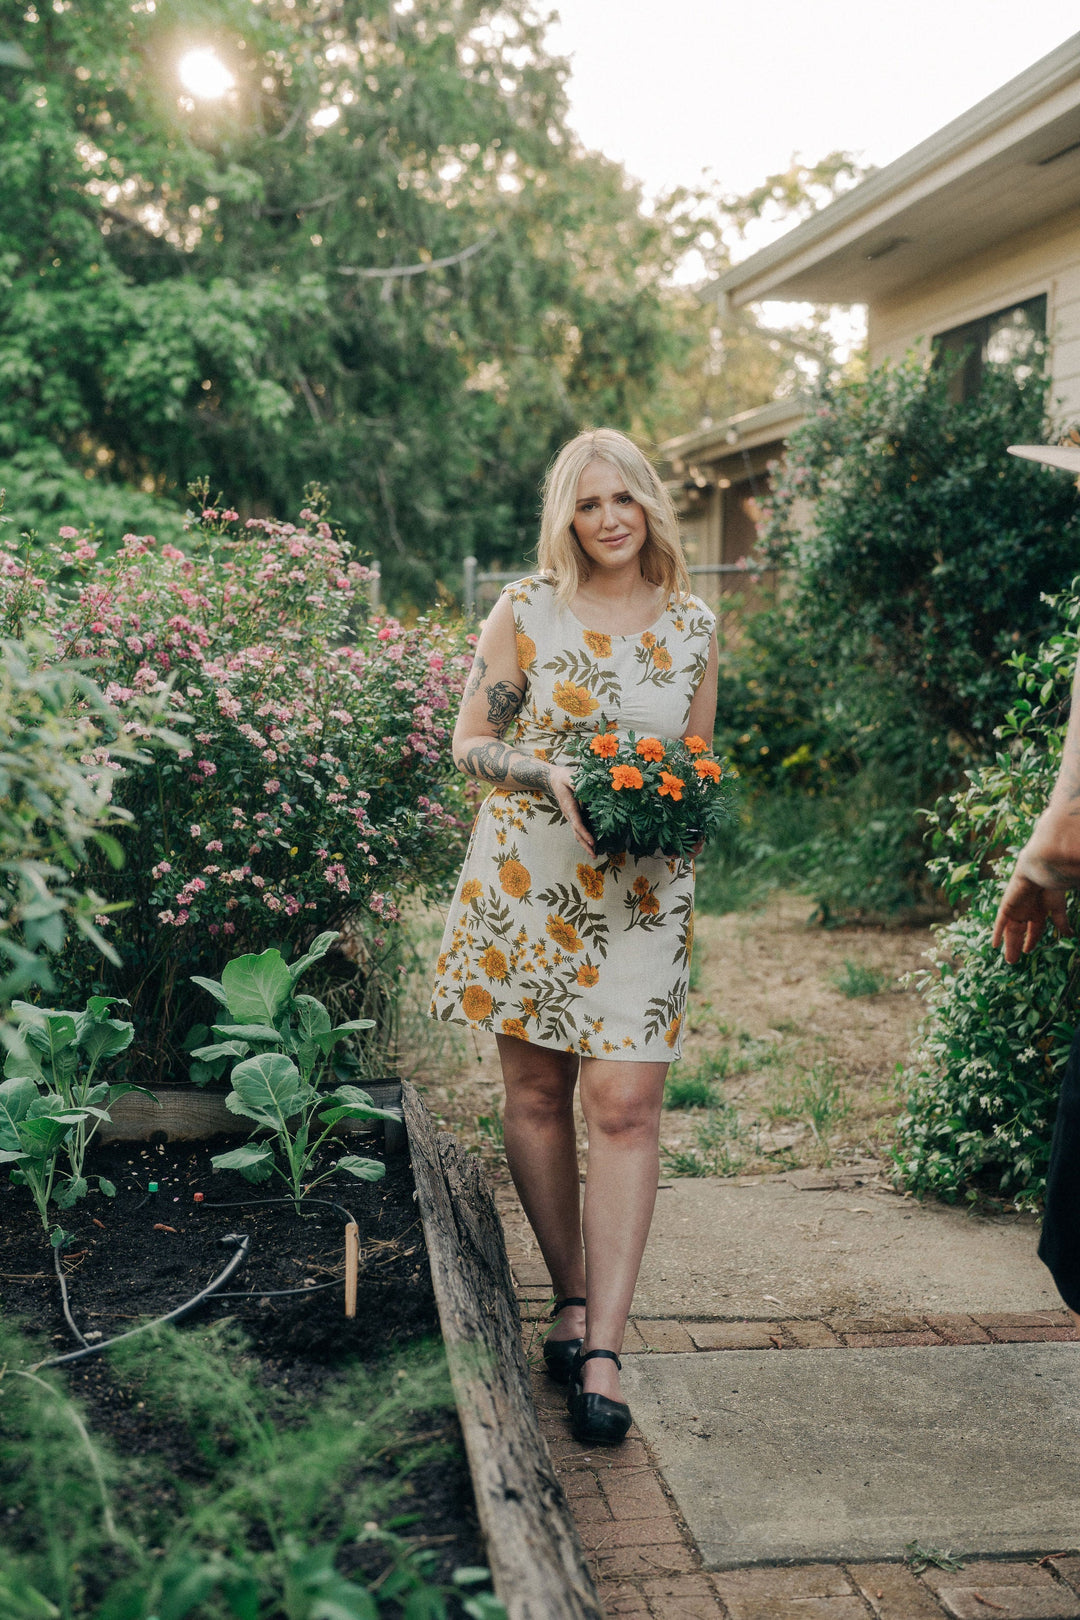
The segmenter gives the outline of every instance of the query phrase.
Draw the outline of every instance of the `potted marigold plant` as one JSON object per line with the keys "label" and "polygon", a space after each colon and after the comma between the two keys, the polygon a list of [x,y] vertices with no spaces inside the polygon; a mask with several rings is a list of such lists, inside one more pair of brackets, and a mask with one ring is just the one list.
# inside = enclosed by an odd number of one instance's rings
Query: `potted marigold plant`
{"label": "potted marigold plant", "polygon": [[714,837],[730,814],[731,795],[723,766],[700,736],[683,739],[638,738],[632,730],[623,738],[610,728],[577,745],[574,790],[595,838],[598,853],[626,852],[635,856],[688,857],[700,843]]}

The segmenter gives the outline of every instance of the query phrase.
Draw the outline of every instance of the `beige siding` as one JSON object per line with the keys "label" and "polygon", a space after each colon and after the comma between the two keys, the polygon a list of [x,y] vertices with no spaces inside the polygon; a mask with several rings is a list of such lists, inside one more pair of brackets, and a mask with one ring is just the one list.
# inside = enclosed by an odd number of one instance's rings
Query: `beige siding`
{"label": "beige siding", "polygon": [[869,311],[869,348],[872,365],[900,357],[911,348],[926,345],[933,335],[1045,292],[1057,412],[1066,424],[1080,420],[1080,213],[1074,211],[1015,238],[908,289],[896,299],[873,304]]}

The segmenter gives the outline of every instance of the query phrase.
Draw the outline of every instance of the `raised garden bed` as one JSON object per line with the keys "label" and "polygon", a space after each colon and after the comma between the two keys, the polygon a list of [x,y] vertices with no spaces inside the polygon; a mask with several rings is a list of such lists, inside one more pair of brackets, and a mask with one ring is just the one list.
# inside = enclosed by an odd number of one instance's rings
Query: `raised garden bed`
{"label": "raised garden bed", "polygon": [[[364,1393],[385,1413],[390,1432],[351,1463],[364,1488],[334,1478],[308,1528],[318,1548],[331,1548],[336,1579],[385,1592],[419,1582],[417,1548],[428,1587],[443,1589],[448,1615],[461,1611],[451,1588],[454,1572],[490,1563],[497,1592],[513,1620],[594,1620],[601,1613],[577,1534],[536,1423],[501,1230],[480,1166],[435,1126],[413,1087],[404,1087],[409,1156],[402,1127],[389,1123],[383,1142],[350,1140],[349,1151],[385,1151],[389,1173],[378,1183],[339,1178],[320,1184],[316,1196],[344,1206],[360,1227],[356,1317],[344,1316],[344,1211],[318,1205],[302,1220],[288,1203],[263,1203],[275,1190],[211,1168],[210,1159],[236,1138],[197,1135],[216,1124],[219,1100],[177,1090],[163,1111],[135,1096],[115,1103],[113,1139],[94,1148],[94,1169],[118,1187],[115,1199],[92,1195],[65,1219],[76,1235],[59,1262],[67,1283],[72,1320],[85,1339],[109,1338],[198,1294],[236,1251],[221,1240],[247,1236],[247,1256],[234,1277],[200,1307],[178,1340],[143,1334],[107,1353],[72,1361],[62,1368],[64,1383],[125,1471],[110,1484],[114,1517],[128,1515],[166,1560],[173,1556],[177,1516],[198,1517],[200,1492],[236,1489],[207,1468],[207,1452],[231,1447],[242,1463],[245,1442],[205,1406],[161,1372],[161,1358],[182,1352],[190,1363],[180,1375],[212,1383],[215,1368],[235,1361],[286,1432],[310,1423],[316,1449],[320,1408],[340,1427],[343,1379],[371,1376]],[[66,1321],[52,1252],[26,1193],[0,1183],[0,1294],[7,1319],[35,1333],[42,1361],[79,1348]],[[109,1596],[132,1559],[94,1544],[72,1612],[113,1620],[141,1620],[153,1610]],[[25,1555],[33,1538],[34,1513],[21,1508],[15,1445],[0,1460],[0,1487],[8,1496],[7,1546]],[[307,1617],[311,1606],[229,1607],[227,1585],[218,1584],[215,1605],[175,1614]],[[458,1413],[436,1387],[443,1361],[435,1336],[445,1345]],[[271,1532],[257,1521],[248,1527],[255,1565]],[[360,1522],[348,1518],[363,1493],[383,1508]],[[381,1107],[397,1100],[397,1089],[369,1087]],[[218,1556],[243,1564],[233,1544]],[[400,1612],[388,1598],[378,1614]]]}

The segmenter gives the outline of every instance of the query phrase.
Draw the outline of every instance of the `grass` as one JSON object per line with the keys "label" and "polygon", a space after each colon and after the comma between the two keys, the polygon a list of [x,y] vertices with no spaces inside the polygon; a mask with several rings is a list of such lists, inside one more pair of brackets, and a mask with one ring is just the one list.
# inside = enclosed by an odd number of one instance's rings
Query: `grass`
{"label": "grass", "polygon": [[[400,1352],[375,1376],[353,1365],[314,1393],[266,1384],[240,1333],[224,1324],[183,1333],[159,1328],[109,1357],[135,1407],[172,1428],[181,1422],[198,1455],[198,1466],[174,1469],[158,1454],[122,1455],[99,1435],[57,1371],[29,1372],[37,1347],[0,1323],[0,1388],[5,1416],[0,1461],[0,1516],[19,1526],[0,1571],[0,1612],[28,1620],[74,1620],[91,1613],[103,1620],[149,1620],[155,1616],[244,1616],[248,1620],[307,1620],[312,1614],[382,1616],[402,1610],[445,1620],[451,1590],[433,1576],[431,1554],[402,1538],[414,1516],[411,1475],[452,1444],[446,1413],[453,1407],[443,1354],[437,1345]],[[384,1568],[373,1587],[364,1572],[373,1564]]]}
{"label": "grass", "polygon": [[747,794],[737,818],[706,849],[696,863],[695,906],[702,913],[722,914],[756,909],[765,903],[776,888],[784,887],[800,888],[804,874],[802,852],[807,844],[835,819],[835,811],[826,801],[805,795],[772,793],[751,799]]}
{"label": "grass", "polygon": [[882,992],[888,982],[887,975],[865,963],[861,963],[845,958],[841,970],[830,976],[830,984],[848,999],[873,996]]}
{"label": "grass", "polygon": [[820,1145],[826,1146],[829,1135],[850,1113],[852,1105],[850,1096],[841,1083],[834,1064],[823,1058],[808,1068],[780,1078],[762,1104],[762,1110],[773,1123],[802,1121],[808,1124]]}
{"label": "grass", "polygon": [[745,1155],[740,1149],[745,1133],[739,1114],[729,1103],[723,1102],[709,1110],[707,1116],[695,1129],[693,1146],[686,1148],[660,1147],[664,1173],[679,1177],[714,1177],[735,1175],[745,1162]]}

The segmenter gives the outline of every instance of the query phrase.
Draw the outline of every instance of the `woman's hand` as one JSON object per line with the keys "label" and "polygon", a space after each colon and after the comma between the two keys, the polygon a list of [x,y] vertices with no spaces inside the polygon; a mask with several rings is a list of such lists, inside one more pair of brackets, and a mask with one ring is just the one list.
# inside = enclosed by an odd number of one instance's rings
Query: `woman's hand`
{"label": "woman's hand", "polygon": [[572,787],[574,772],[567,766],[552,764],[548,767],[550,778],[550,795],[558,805],[564,817],[571,827],[579,843],[591,857],[595,856],[595,839],[586,824]]}

